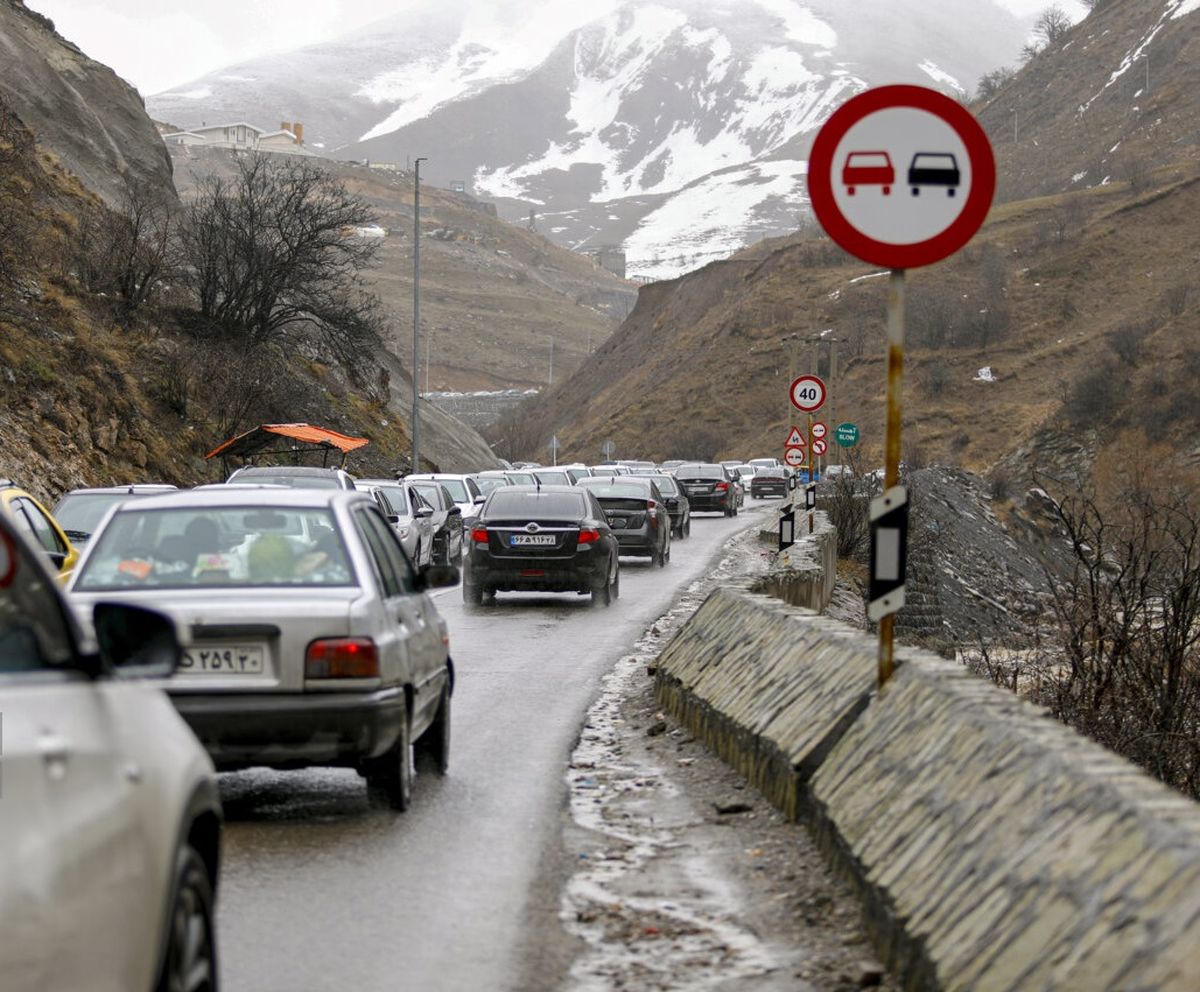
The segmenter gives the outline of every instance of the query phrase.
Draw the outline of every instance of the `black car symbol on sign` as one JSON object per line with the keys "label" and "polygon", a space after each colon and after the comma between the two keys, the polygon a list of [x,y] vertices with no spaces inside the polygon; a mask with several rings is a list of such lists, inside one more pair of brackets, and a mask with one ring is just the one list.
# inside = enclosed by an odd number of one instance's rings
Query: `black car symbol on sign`
{"label": "black car symbol on sign", "polygon": [[908,182],[912,189],[912,195],[917,196],[921,186],[944,186],[948,196],[954,196],[961,181],[961,177],[956,158],[952,153],[915,153],[908,171]]}
{"label": "black car symbol on sign", "polygon": [[883,195],[889,195],[895,182],[895,171],[890,157],[886,151],[858,151],[849,153],[844,165],[842,179],[849,195],[854,195],[857,186],[877,185],[882,186]]}

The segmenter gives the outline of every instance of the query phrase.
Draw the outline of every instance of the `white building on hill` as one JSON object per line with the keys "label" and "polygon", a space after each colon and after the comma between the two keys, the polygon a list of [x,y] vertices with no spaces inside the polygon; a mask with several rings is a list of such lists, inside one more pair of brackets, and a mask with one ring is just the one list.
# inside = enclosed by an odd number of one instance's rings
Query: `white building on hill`
{"label": "white building on hill", "polygon": [[268,132],[244,121],[227,124],[209,125],[163,134],[162,138],[167,145],[200,146],[310,156],[316,154],[303,145],[303,123],[283,122],[279,130]]}

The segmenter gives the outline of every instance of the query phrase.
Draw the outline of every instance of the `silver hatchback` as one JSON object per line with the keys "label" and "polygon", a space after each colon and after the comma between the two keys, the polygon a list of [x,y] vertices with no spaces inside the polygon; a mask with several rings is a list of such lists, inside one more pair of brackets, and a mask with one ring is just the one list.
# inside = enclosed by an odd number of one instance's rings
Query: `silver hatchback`
{"label": "silver hatchback", "polygon": [[418,576],[402,550],[396,534],[368,494],[334,490],[214,488],[125,502],[109,513],[93,538],[67,592],[84,615],[98,599],[150,605],[175,616],[184,635],[182,665],[165,686],[175,706],[205,746],[219,770],[264,765],[281,768],[329,765],[356,767],[376,795],[398,810],[408,807],[414,746],[418,763],[444,773],[448,760],[453,665],[449,657],[447,627],[425,590],[427,586],[456,584],[459,570],[444,566]]}

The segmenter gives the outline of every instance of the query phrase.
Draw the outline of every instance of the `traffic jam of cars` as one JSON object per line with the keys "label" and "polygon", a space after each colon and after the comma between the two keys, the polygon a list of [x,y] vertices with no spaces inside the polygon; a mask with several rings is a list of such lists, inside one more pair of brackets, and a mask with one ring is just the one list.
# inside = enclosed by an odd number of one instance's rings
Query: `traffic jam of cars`
{"label": "traffic jam of cars", "polygon": [[697,514],[736,516],[747,498],[786,494],[789,471],[773,459],[719,463],[630,461],[545,467],[531,463],[474,473],[355,479],[343,469],[295,465],[241,466],[220,482],[189,488],[143,483],[68,491],[51,510],[10,480],[0,480],[0,693],[4,802],[0,802],[0,927],[5,935],[6,987],[83,989],[98,958],[110,962],[118,989],[210,989],[218,970],[214,917],[221,856],[222,811],[217,773],[248,769],[349,768],[359,773],[371,803],[400,812],[412,803],[414,775],[448,771],[455,672],[450,631],[431,593],[459,585],[467,611],[485,611],[498,600],[534,593],[586,598],[591,607],[612,607],[620,596],[622,563],[667,569],[674,542],[688,539]]}

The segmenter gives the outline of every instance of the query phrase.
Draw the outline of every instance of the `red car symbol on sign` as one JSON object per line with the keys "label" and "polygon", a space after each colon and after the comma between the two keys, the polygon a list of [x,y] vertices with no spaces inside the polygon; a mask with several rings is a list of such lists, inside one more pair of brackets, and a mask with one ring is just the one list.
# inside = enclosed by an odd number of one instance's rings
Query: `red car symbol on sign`
{"label": "red car symbol on sign", "polygon": [[822,439],[826,437],[827,433],[827,426],[821,422],[814,422],[811,429],[812,437],[816,439]]}
{"label": "red car symbol on sign", "polygon": [[788,447],[785,452],[784,460],[787,467],[796,468],[803,466],[807,459],[803,449],[796,447]]}
{"label": "red car symbol on sign", "polygon": [[889,155],[886,151],[856,151],[849,153],[843,168],[842,178],[848,194],[854,195],[857,186],[876,185],[882,186],[883,195],[889,195],[895,182],[895,171]]}

